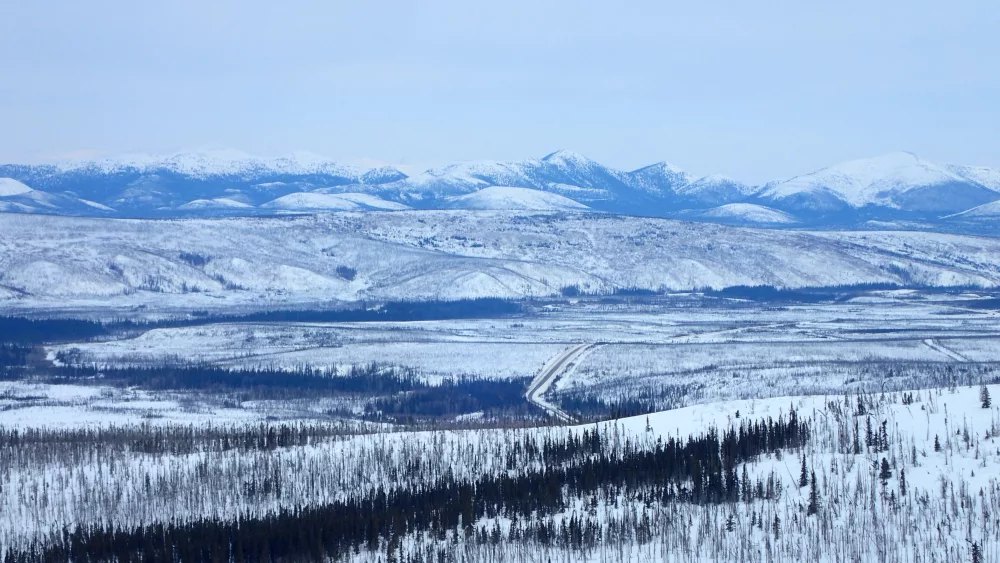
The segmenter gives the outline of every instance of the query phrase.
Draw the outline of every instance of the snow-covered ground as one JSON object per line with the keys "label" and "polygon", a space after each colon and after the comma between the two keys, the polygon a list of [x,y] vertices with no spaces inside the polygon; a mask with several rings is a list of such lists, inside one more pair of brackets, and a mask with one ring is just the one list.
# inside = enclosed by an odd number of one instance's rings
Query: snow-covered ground
{"label": "snow-covered ground", "polygon": [[487,210],[523,210],[548,211],[563,210],[573,211],[586,210],[587,206],[560,195],[526,188],[491,186],[466,195],[453,197],[449,199],[448,207],[452,209]]}
{"label": "snow-covered ground", "polygon": [[582,344],[601,344],[578,362],[573,371],[551,383],[557,400],[581,395],[608,399],[666,394],[686,405],[714,400],[847,391],[923,387],[954,378],[975,379],[1000,369],[1000,328],[996,312],[963,307],[977,297],[903,291],[870,293],[858,301],[781,306],[688,297],[566,303],[514,318],[364,323],[222,323],[191,327],[154,329],[130,338],[49,345],[47,355],[79,365],[159,365],[208,363],[227,367],[280,369],[319,368],[335,374],[373,363],[407,369],[431,384],[449,377],[502,378],[534,378],[550,360],[568,348]]}
{"label": "snow-covered ground", "polygon": [[[665,437],[686,437],[748,421],[787,419],[792,408],[811,431],[804,448],[766,454],[742,467],[740,479],[777,481],[776,496],[714,505],[667,503],[596,492],[591,506],[571,500],[563,510],[543,518],[563,519],[588,513],[605,515],[598,520],[641,512],[661,531],[654,542],[624,541],[625,546],[652,560],[702,561],[739,559],[747,552],[780,554],[779,560],[837,561],[878,559],[880,553],[893,552],[888,561],[965,561],[973,540],[986,551],[988,562],[996,557],[994,512],[1000,504],[1000,407],[983,408],[979,386],[918,391],[907,397],[897,392],[867,396],[808,396],[719,402],[577,427],[376,434],[268,450],[143,454],[112,448],[101,455],[73,454],[74,463],[33,455],[21,466],[0,466],[4,486],[0,491],[0,543],[12,544],[78,522],[132,524],[207,516],[224,517],[272,512],[284,507],[315,505],[364,494],[378,486],[419,487],[447,474],[461,480],[499,471],[513,474],[538,468],[539,458],[520,449],[526,437],[559,439],[597,429],[615,456],[626,449],[653,450]],[[816,473],[817,514],[807,514],[810,487],[798,485],[803,456],[808,473]],[[249,495],[244,486],[266,480],[283,485]],[[508,451],[519,449],[525,461],[513,468],[503,465]],[[421,532],[408,538],[415,544],[440,541]],[[884,421],[886,445],[870,443],[867,426],[877,441]],[[578,560],[600,560],[600,551],[577,554]],[[987,387],[992,397],[1000,397],[1000,384]],[[555,546],[528,548],[561,554]],[[476,523],[489,529],[495,521],[488,518]],[[511,520],[499,519],[505,531]],[[884,458],[888,473],[879,468]],[[677,519],[683,526],[666,525]]]}

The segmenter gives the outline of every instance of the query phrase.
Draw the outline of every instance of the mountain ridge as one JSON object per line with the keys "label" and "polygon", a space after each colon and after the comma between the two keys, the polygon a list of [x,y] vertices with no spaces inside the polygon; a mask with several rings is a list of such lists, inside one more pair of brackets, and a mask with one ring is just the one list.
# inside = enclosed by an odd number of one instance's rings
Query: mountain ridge
{"label": "mountain ridge", "polygon": [[[408,208],[439,209],[453,208],[455,199],[492,187],[521,188],[554,194],[593,210],[628,215],[686,218],[705,221],[728,220],[734,208],[708,211],[733,204],[758,205],[743,218],[786,217],[788,221],[762,223],[776,227],[782,225],[861,228],[870,221],[931,227],[962,222],[962,212],[1000,199],[1000,169],[931,163],[911,153],[900,152],[843,162],[817,171],[755,186],[718,174],[696,176],[664,161],[627,171],[609,167],[571,150],[557,150],[539,158],[510,161],[480,160],[448,164],[409,176],[383,163],[366,166],[343,164],[305,151],[275,158],[256,157],[240,151],[224,149],[163,155],[126,155],[121,157],[43,165],[0,165],[0,176],[32,190],[33,205],[24,195],[0,194],[0,209],[15,212],[85,215],[89,213],[137,217],[182,217],[196,210],[201,216],[267,213],[269,203],[292,194],[364,194]],[[511,202],[512,210],[524,207],[517,197],[497,199]],[[305,210],[336,210],[338,205],[322,205]],[[210,203],[220,199],[236,201],[246,205]],[[298,195],[291,200],[310,201],[313,196]],[[76,202],[92,202],[107,209]]]}

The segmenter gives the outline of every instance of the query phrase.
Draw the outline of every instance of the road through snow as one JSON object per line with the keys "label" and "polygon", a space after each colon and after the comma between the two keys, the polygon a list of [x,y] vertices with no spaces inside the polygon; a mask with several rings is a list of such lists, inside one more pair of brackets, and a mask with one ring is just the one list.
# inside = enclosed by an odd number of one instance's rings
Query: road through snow
{"label": "road through snow", "polygon": [[969,359],[949,349],[932,339],[924,339],[924,344],[931,349],[944,355],[956,361],[963,362],[968,362]]}
{"label": "road through snow", "polygon": [[573,417],[555,405],[547,401],[544,396],[556,379],[575,367],[582,356],[595,348],[597,344],[580,344],[569,348],[552,358],[530,384],[526,396],[528,401],[538,406],[553,416],[564,422],[570,423],[577,422]]}

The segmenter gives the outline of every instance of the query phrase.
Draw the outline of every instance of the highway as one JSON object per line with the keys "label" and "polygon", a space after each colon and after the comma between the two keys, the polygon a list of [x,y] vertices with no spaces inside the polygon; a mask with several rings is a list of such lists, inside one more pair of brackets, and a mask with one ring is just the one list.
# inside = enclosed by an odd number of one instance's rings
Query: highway
{"label": "highway", "polygon": [[530,384],[526,396],[527,400],[543,409],[551,415],[566,423],[572,423],[577,421],[573,417],[555,405],[547,401],[543,396],[557,379],[564,374],[571,368],[575,366],[577,360],[587,352],[593,349],[598,344],[581,344],[570,347],[552,358]]}

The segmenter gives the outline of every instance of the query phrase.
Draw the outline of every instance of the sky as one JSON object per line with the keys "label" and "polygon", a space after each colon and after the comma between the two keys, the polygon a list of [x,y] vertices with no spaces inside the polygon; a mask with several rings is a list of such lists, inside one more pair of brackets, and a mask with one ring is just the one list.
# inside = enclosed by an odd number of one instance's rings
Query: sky
{"label": "sky", "polygon": [[743,0],[592,2],[581,0],[478,2],[347,1],[281,2],[172,0],[168,2],[5,0],[0,3],[0,162],[40,162],[137,152],[164,153],[200,147],[230,147],[267,157],[304,150],[347,161],[370,159],[418,168],[463,160],[532,158],[564,147],[623,170],[665,160],[695,174],[723,173],[747,182],[760,182],[807,172],[844,160],[906,149],[932,161],[1000,167],[1000,3],[989,0],[774,1],[749,3]]}

